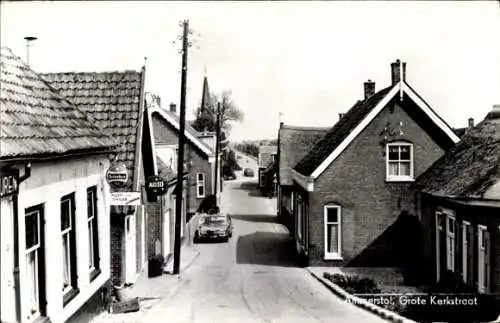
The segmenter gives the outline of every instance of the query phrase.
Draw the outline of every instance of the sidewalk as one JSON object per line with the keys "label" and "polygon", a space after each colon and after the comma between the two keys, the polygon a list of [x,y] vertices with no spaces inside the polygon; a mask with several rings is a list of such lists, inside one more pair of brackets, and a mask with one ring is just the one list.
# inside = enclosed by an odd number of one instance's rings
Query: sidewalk
{"label": "sidewalk", "polygon": [[[182,286],[183,280],[181,275],[172,275],[173,263],[173,258],[164,269],[164,275],[152,278],[148,278],[147,268],[142,272],[135,283],[129,287],[125,287],[121,290],[124,300],[132,299],[137,297],[139,299],[140,309],[138,312],[123,313],[119,314],[114,314],[106,312],[100,314],[93,318],[89,323],[111,323],[140,322],[141,317],[147,313],[152,307],[162,299],[168,298],[176,293],[177,290]],[[182,247],[181,251],[180,272],[182,273],[194,263],[198,257],[200,253],[197,246],[186,242]]]}

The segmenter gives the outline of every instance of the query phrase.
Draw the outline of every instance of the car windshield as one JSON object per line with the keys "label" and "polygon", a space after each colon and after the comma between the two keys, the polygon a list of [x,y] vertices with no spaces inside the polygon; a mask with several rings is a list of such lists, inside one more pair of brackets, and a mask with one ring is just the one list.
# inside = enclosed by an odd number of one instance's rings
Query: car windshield
{"label": "car windshield", "polygon": [[218,217],[210,216],[205,218],[205,224],[225,224],[226,222],[226,221],[225,217]]}

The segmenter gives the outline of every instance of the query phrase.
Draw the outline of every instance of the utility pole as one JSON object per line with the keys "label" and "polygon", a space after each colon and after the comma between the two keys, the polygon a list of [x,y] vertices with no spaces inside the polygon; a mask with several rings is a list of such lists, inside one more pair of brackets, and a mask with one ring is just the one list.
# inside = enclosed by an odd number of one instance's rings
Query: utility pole
{"label": "utility pole", "polygon": [[186,86],[187,73],[188,43],[189,24],[188,20],[184,20],[183,23],[182,61],[181,82],[180,118],[179,140],[178,155],[176,195],[175,235],[174,248],[174,259],[173,274],[179,274],[180,269],[181,231],[182,220],[183,190],[184,157],[185,135]]}
{"label": "utility pole", "polygon": [[219,171],[219,156],[220,126],[220,116],[221,112],[220,105],[220,101],[217,106],[216,117],[216,138],[215,159],[215,177],[214,190],[214,194],[217,202],[218,195],[217,197],[218,190],[217,192],[219,179],[218,173]]}

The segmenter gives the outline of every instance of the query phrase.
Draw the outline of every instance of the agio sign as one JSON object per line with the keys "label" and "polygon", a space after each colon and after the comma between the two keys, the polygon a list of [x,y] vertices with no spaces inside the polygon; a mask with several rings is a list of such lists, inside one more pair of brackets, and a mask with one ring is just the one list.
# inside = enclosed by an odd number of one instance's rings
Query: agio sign
{"label": "agio sign", "polygon": [[146,190],[152,194],[156,195],[157,196],[163,195],[166,193],[167,189],[167,184],[165,180],[164,181],[161,177],[154,175],[156,176],[151,176],[147,179],[146,186]]}
{"label": "agio sign", "polygon": [[16,174],[2,174],[0,180],[1,181],[0,186],[1,184],[0,191],[0,197],[3,197],[16,194],[18,193],[19,179],[18,175]]}

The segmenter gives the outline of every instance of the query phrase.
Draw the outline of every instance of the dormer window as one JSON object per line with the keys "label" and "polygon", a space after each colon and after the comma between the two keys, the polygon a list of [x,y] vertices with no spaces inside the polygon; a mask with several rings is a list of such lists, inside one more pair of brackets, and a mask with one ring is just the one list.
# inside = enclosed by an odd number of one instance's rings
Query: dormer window
{"label": "dormer window", "polygon": [[406,142],[393,142],[387,144],[386,149],[386,177],[387,181],[414,181],[413,162],[413,144]]}

